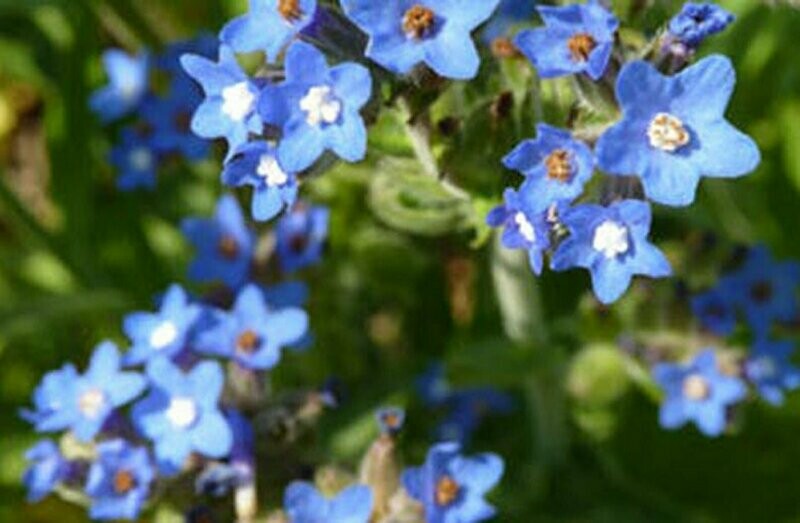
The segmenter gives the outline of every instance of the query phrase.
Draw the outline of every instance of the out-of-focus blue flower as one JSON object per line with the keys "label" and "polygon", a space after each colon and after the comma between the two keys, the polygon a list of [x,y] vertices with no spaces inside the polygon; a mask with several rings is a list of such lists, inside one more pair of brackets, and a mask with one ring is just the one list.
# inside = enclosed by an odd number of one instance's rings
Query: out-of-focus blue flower
{"label": "out-of-focus blue flower", "polygon": [[211,59],[216,55],[219,46],[219,42],[215,36],[207,33],[203,33],[191,39],[171,42],[154,60],[154,66],[161,70],[174,75],[173,80],[180,80],[181,77],[188,78],[180,62],[182,56],[189,53],[202,56]]}
{"label": "out-of-focus blue flower", "polygon": [[144,101],[141,107],[140,112],[142,119],[148,126],[152,132],[149,139],[154,149],[162,154],[177,153],[189,160],[199,160],[209,155],[209,145],[207,141],[194,134],[190,128],[193,114],[203,100],[199,89],[190,78],[183,74],[171,82],[170,89],[164,97],[151,96]]}
{"label": "out-of-focus blue flower", "polygon": [[354,485],[343,490],[334,499],[326,499],[311,483],[295,481],[288,486],[284,498],[284,509],[291,523],[368,523],[372,511],[373,497],[370,488],[363,485]]}
{"label": "out-of-focus blue flower", "polygon": [[24,413],[25,418],[35,424],[36,431],[43,432],[59,431],[69,428],[80,441],[88,442],[97,434],[112,411],[128,402],[137,396],[144,390],[146,383],[144,377],[137,373],[120,371],[120,355],[115,345],[110,342],[103,342],[96,347],[85,375],[78,375],[73,365],[68,365],[61,369],[47,374],[34,392],[34,412]]}
{"label": "out-of-focus blue flower", "polygon": [[193,304],[181,286],[174,284],[167,290],[157,313],[135,312],[126,316],[123,323],[123,330],[132,343],[132,347],[124,357],[125,365],[138,365],[156,356],[163,355],[169,357],[173,357],[185,347],[187,339],[201,312],[200,306]]}
{"label": "out-of-focus blue flower", "polygon": [[397,407],[387,407],[379,409],[376,413],[376,419],[382,434],[393,436],[399,433],[402,429],[405,422],[406,413],[404,409]]}
{"label": "out-of-focus blue flower", "polygon": [[504,227],[501,242],[508,249],[525,249],[528,253],[529,263],[535,274],[541,274],[543,263],[543,252],[550,247],[550,228],[546,221],[546,211],[534,211],[535,206],[532,191],[526,191],[523,195],[513,189],[507,188],[504,193],[504,204],[498,206],[491,210],[486,219],[487,224],[492,227]]}
{"label": "out-of-focus blue flower", "polygon": [[317,9],[317,0],[250,0],[248,13],[229,22],[222,30],[220,34],[220,39],[236,51],[244,53],[256,51],[264,51],[268,61],[274,61],[282,50],[292,39],[298,33],[311,23]]}
{"label": "out-of-focus blue flower", "polygon": [[118,171],[116,182],[118,189],[122,191],[131,191],[139,188],[152,189],[156,186],[156,178],[159,161],[159,155],[155,150],[151,138],[144,136],[132,127],[122,130],[120,141],[110,150],[109,161]]}
{"label": "out-of-focus blue flower", "polygon": [[229,158],[237,148],[247,142],[250,133],[259,134],[263,131],[262,121],[256,109],[260,90],[259,86],[246,75],[239,65],[232,49],[222,44],[219,49],[219,62],[216,63],[199,55],[188,54],[181,57],[181,63],[188,74],[200,84],[207,97],[196,110],[191,121],[191,130],[199,136],[208,139],[225,138],[229,146]]}
{"label": "out-of-focus blue flower", "polygon": [[281,267],[286,272],[292,272],[320,262],[324,245],[328,232],[329,211],[326,207],[298,205],[279,220],[276,227],[277,241],[277,250]]}
{"label": "out-of-focus blue flower", "polygon": [[306,313],[298,308],[288,308],[277,310],[271,310],[266,303],[263,293],[257,286],[249,284],[240,291],[230,312],[214,311],[209,327],[198,334],[195,347],[198,351],[231,358],[243,367],[253,369],[272,369],[280,359],[282,347],[298,342],[308,330],[308,318]]}
{"label": "out-of-focus blue flower", "polygon": [[199,363],[189,372],[185,374],[166,358],[161,357],[150,360],[145,371],[151,383],[151,393],[133,406],[132,416],[134,423],[140,433],[154,442],[156,460],[162,473],[170,474],[180,471],[192,451],[210,458],[223,458],[230,452],[233,442],[232,431],[225,418],[219,410],[218,403],[224,384],[223,370],[218,363],[209,361]]}
{"label": "out-of-focus blue flower", "polygon": [[590,0],[585,4],[574,4],[556,7],[548,6],[537,6],[537,10],[545,23],[545,27],[522,31],[516,36],[514,43],[536,68],[539,75],[544,78],[552,78],[577,73],[586,73],[591,79],[598,80],[603,76],[611,56],[616,31],[619,25],[617,18],[603,7],[597,0]]}
{"label": "out-of-focus blue flower", "polygon": [[460,454],[460,444],[449,442],[436,444],[429,450],[426,461],[422,466],[406,469],[402,476],[402,483],[409,495],[423,505],[426,523],[477,522],[492,518],[497,510],[484,500],[484,495],[497,484],[503,474],[504,464],[500,457],[491,453],[480,454],[473,457],[467,457]]}
{"label": "out-of-focus blue flower", "polygon": [[484,42],[490,43],[497,38],[510,36],[510,32],[516,24],[523,22],[533,17],[536,10],[536,0],[501,0],[499,6],[494,14],[481,30],[481,37]]}
{"label": "out-of-focus blue flower", "polygon": [[472,435],[486,417],[493,414],[508,414],[513,410],[514,402],[510,396],[497,390],[487,387],[462,389],[454,392],[447,398],[446,405],[449,411],[444,419],[437,428],[437,435],[442,440],[459,442],[463,445],[468,443]]}
{"label": "out-of-focus blue flower", "polygon": [[258,221],[267,221],[278,215],[283,209],[292,207],[297,199],[298,185],[297,179],[294,173],[288,173],[281,168],[277,158],[276,147],[264,141],[254,141],[241,146],[235,153],[222,172],[222,183],[229,186],[236,187],[248,185],[253,187],[251,210],[253,218]]}
{"label": "out-of-focus blue flower", "polygon": [[225,195],[218,201],[214,216],[210,219],[190,218],[183,221],[181,225],[182,232],[197,250],[196,257],[189,268],[189,277],[195,281],[204,282],[221,281],[230,288],[237,289],[246,282],[249,276],[251,261],[255,244],[255,235],[247,226],[239,204],[233,196]]}
{"label": "out-of-focus blue flower", "polygon": [[774,405],[782,405],[784,398],[784,391],[793,390],[800,386],[800,370],[791,363],[790,359],[795,349],[794,343],[790,341],[773,341],[763,338],[756,341],[748,358],[744,363],[744,375],[746,379],[754,384],[759,393],[765,400]]}
{"label": "out-of-focus blue flower", "polygon": [[583,204],[569,209],[562,214],[561,218],[570,231],[570,236],[560,244],[552,258],[552,269],[560,271],[575,267],[581,267],[590,270],[595,295],[605,305],[615,301],[627,290],[634,274],[658,278],[671,275],[671,267],[663,253],[647,240],[651,223],[651,210],[648,203],[636,200],[622,200],[607,207],[591,204]]}
{"label": "out-of-focus blue flower", "polygon": [[729,278],[722,278],[715,288],[692,297],[691,302],[692,311],[704,328],[720,336],[727,336],[733,333],[736,325],[735,294],[732,284],[736,284]]}
{"label": "out-of-focus blue flower", "polygon": [[349,162],[361,161],[366,153],[366,129],[359,111],[371,97],[372,81],[368,70],[360,64],[345,62],[329,68],[324,55],[313,46],[302,42],[296,42],[289,48],[285,61],[286,80],[278,86],[267,86],[263,91],[259,104],[259,111],[264,121],[282,129],[283,134],[278,146],[279,163],[286,172],[298,173],[308,168],[327,150],[331,150],[339,157]]}
{"label": "out-of-focus blue flower", "polygon": [[714,437],[721,434],[727,426],[727,408],[745,398],[747,391],[745,384],[738,378],[722,374],[718,368],[715,354],[712,349],[706,349],[697,355],[693,361],[686,365],[667,363],[657,364],[653,369],[653,376],[666,395],[660,410],[660,423],[663,428],[674,429],[683,425],[688,421],[693,421],[703,434]]}
{"label": "out-of-focus blue flower", "polygon": [[431,407],[437,407],[443,404],[450,396],[452,391],[450,385],[445,376],[445,368],[441,361],[430,365],[426,371],[416,379],[416,387],[418,392],[424,401]]}
{"label": "out-of-focus blue flower", "polygon": [[119,49],[110,49],[103,53],[102,59],[109,81],[108,85],[94,92],[90,99],[90,107],[102,121],[107,122],[113,121],[127,115],[138,107],[149,87],[149,57],[145,52],[136,56],[132,56]]}
{"label": "out-of-focus blue flower", "polygon": [[497,7],[499,0],[485,0],[478,2],[424,0],[389,0],[378,2],[371,0],[342,0],[341,4],[347,16],[370,37],[365,55],[392,72],[405,74],[422,61],[441,76],[456,79],[471,79],[477,74],[480,63],[480,58],[471,37],[471,32],[490,17]]}
{"label": "out-of-focus blue flower", "polygon": [[97,445],[97,457],[89,470],[85,493],[92,499],[89,514],[92,519],[108,520],[127,519],[132,520],[136,519],[149,494],[150,485],[155,475],[147,449],[133,446],[121,439],[117,439],[103,442]]}
{"label": "out-of-focus blue flower", "polygon": [[630,62],[624,66],[617,81],[616,94],[623,111],[622,120],[607,130],[600,138],[596,147],[598,165],[607,173],[619,175],[636,175],[641,178],[647,198],[666,205],[683,206],[693,203],[700,177],[740,177],[752,171],[760,164],[760,151],[753,140],[735,128],[723,117],[735,84],[735,72],[729,59],[720,55],[711,55],[672,77],[663,76],[651,64],[641,61]]}
{"label": "out-of-focus blue flower", "polygon": [[32,503],[44,499],[65,477],[68,470],[68,464],[61,454],[56,444],[50,440],[42,440],[27,451],[24,458],[30,463],[23,476],[23,482],[28,489],[27,500]]}
{"label": "out-of-focus blue flower", "polygon": [[669,34],[679,41],[693,48],[697,47],[707,38],[722,31],[735,20],[735,16],[716,4],[687,2],[678,14],[670,20],[668,28]]}

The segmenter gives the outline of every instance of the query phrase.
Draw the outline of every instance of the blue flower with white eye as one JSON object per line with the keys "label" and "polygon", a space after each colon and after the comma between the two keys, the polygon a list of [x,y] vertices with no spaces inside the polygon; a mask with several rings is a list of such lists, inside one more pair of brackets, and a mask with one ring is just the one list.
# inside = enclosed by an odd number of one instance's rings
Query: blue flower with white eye
{"label": "blue flower with white eye", "polygon": [[173,474],[181,470],[190,454],[194,452],[209,458],[224,458],[231,450],[233,441],[232,430],[217,406],[224,384],[224,372],[218,363],[209,361],[201,362],[185,374],[175,365],[166,358],[161,357],[150,360],[145,370],[152,386],[149,395],[134,405],[132,415],[135,426],[141,434],[154,442],[156,460],[161,471],[165,474]]}
{"label": "blue flower with white eye", "polygon": [[649,204],[636,200],[623,200],[606,207],[593,204],[583,204],[569,209],[562,214],[561,219],[570,232],[570,236],[560,244],[553,256],[552,267],[556,272],[575,267],[581,267],[590,270],[595,295],[603,304],[609,304],[617,300],[628,288],[634,275],[640,275],[658,278],[671,275],[671,267],[663,253],[647,240],[651,223],[651,210]]}
{"label": "blue flower with white eye", "polygon": [[246,75],[239,65],[232,49],[222,44],[219,49],[219,62],[216,63],[202,56],[190,54],[181,57],[181,63],[186,72],[200,84],[206,96],[205,100],[197,108],[191,121],[192,132],[205,139],[225,138],[229,146],[229,156],[240,146],[247,142],[250,133],[259,134],[263,131],[262,121],[256,109],[260,91],[259,86]]}
{"label": "blue flower with white eye", "polygon": [[285,61],[286,80],[278,86],[267,86],[263,91],[259,104],[259,111],[264,122],[282,129],[282,137],[278,145],[279,163],[286,172],[298,173],[310,167],[326,150],[330,150],[342,159],[349,162],[356,162],[365,158],[367,133],[363,120],[359,112],[371,97],[372,82],[368,69],[354,62],[345,62],[329,68],[324,55],[313,46],[302,42],[296,42],[288,49]]}
{"label": "blue flower with white eye", "polygon": [[579,73],[585,73],[594,80],[600,79],[606,71],[612,52],[616,32],[619,26],[617,18],[603,7],[597,0],[590,0],[585,4],[574,4],[556,7],[546,6],[537,6],[537,10],[545,23],[545,27],[519,32],[514,41],[515,45],[532,62],[541,78],[550,78]]}
{"label": "blue flower with white eye", "polygon": [[154,147],[150,137],[146,137],[133,128],[127,128],[122,131],[120,141],[110,150],[109,161],[119,172],[115,183],[120,191],[130,191],[141,188],[152,189],[156,186],[157,171],[160,158]]}
{"label": "blue flower with white eye", "polygon": [[134,57],[118,49],[110,49],[103,53],[102,60],[109,79],[108,85],[94,92],[90,99],[90,107],[104,123],[113,121],[129,114],[136,109],[147,91],[149,84],[149,57],[145,52]]}
{"label": "blue flower with white eye", "polygon": [[470,457],[462,456],[459,443],[438,443],[429,450],[426,461],[422,466],[409,468],[402,473],[402,484],[409,495],[423,505],[426,523],[478,522],[492,518],[497,510],[484,500],[484,496],[499,482],[504,470],[504,463],[500,457],[492,453],[485,453]]}
{"label": "blue flower with white eye", "polygon": [[237,187],[248,185],[253,187],[251,210],[254,219],[258,221],[267,221],[278,215],[284,208],[291,208],[297,199],[298,187],[298,182],[294,173],[288,173],[281,168],[277,158],[276,147],[264,141],[254,141],[246,144],[237,149],[231,159],[226,165],[222,173],[222,183],[228,186]]}
{"label": "blue flower with white eye", "polygon": [[321,260],[322,252],[328,233],[329,211],[326,207],[298,205],[278,221],[276,229],[277,241],[277,249],[280,265],[283,271],[292,272],[317,263]]}
{"label": "blue flower with white eye", "polygon": [[335,498],[327,499],[310,483],[297,481],[292,483],[287,487],[284,498],[284,509],[291,523],[368,523],[373,505],[373,497],[371,489],[364,485],[353,485],[339,492]]}
{"label": "blue flower with white eye", "polygon": [[735,16],[716,4],[687,2],[678,14],[670,20],[668,27],[669,35],[692,48],[696,48],[708,37],[721,32],[725,29],[735,20]]}
{"label": "blue flower with white eye", "polygon": [[221,281],[230,288],[237,289],[248,280],[252,256],[255,246],[255,234],[248,228],[239,204],[233,196],[225,195],[218,201],[214,216],[210,219],[190,218],[183,221],[181,225],[182,232],[197,250],[197,255],[189,268],[189,277],[195,281],[204,282]]}
{"label": "blue flower with white eye", "polygon": [[763,338],[756,341],[749,356],[745,361],[743,366],[745,378],[754,384],[759,394],[768,402],[774,405],[781,405],[784,400],[784,392],[800,388],[800,370],[791,363],[791,357],[795,349],[794,343],[790,341],[773,341]]}
{"label": "blue flower with white eye", "polygon": [[124,357],[125,365],[138,365],[156,356],[163,355],[169,357],[177,355],[186,345],[188,337],[202,311],[199,305],[193,304],[181,286],[177,285],[172,285],[165,294],[157,313],[135,312],[124,317],[123,330],[132,343],[132,347]]}
{"label": "blue flower with white eye", "polygon": [[722,278],[715,288],[692,297],[691,302],[691,308],[693,313],[704,327],[715,334],[722,336],[727,336],[733,333],[736,325],[736,311],[734,305],[735,292],[731,286],[736,284],[729,278]]}
{"label": "blue flower with white eye", "polygon": [[445,405],[449,411],[444,419],[438,426],[436,430],[438,437],[442,440],[460,442],[463,446],[468,443],[472,435],[486,417],[495,414],[508,414],[513,410],[514,402],[509,395],[489,387],[471,388],[455,391],[447,399]]}
{"label": "blue flower with white eye", "polygon": [[143,447],[136,447],[121,439],[116,439],[103,442],[97,445],[97,456],[89,470],[85,490],[91,501],[89,512],[90,518],[100,520],[137,519],[142,506],[148,498],[151,484],[155,476],[148,451]]}
{"label": "blue flower with white eye", "polygon": [[685,365],[668,363],[657,364],[653,369],[653,377],[664,391],[665,397],[660,409],[660,424],[663,428],[674,429],[682,426],[689,421],[693,421],[702,433],[711,437],[720,435],[727,426],[727,412],[728,408],[744,399],[747,393],[747,387],[739,378],[722,374],[719,370],[714,350],[706,349],[697,355],[692,362]]}
{"label": "blue flower with white eye", "polygon": [[53,491],[56,486],[67,476],[69,469],[69,463],[64,459],[55,443],[50,440],[42,440],[27,451],[24,458],[30,463],[23,476],[23,482],[28,489],[27,500],[32,503],[40,501]]}
{"label": "blue flower with white eye", "polygon": [[229,22],[222,30],[220,34],[220,39],[236,51],[243,53],[258,51],[264,51],[268,61],[273,62],[285,46],[301,31],[313,21],[317,6],[317,0],[250,0],[248,13]]}
{"label": "blue flower with white eye", "polygon": [[34,401],[35,411],[24,413],[24,417],[33,423],[38,432],[51,432],[70,429],[79,441],[88,442],[99,432],[111,413],[117,408],[129,402],[144,390],[146,383],[144,377],[137,373],[120,371],[121,362],[119,352],[112,342],[103,342],[96,347],[85,375],[79,375],[73,366],[68,365],[58,371],[48,373],[34,392]]}
{"label": "blue flower with white eye", "polygon": [[507,37],[515,25],[531,18],[536,11],[536,4],[535,0],[501,0],[497,10],[481,30],[481,37],[484,42],[489,43],[500,37]]}
{"label": "blue flower with white eye", "polygon": [[195,349],[200,352],[231,358],[244,368],[257,369],[271,369],[279,362],[282,348],[295,343],[306,334],[308,327],[308,318],[306,313],[298,308],[290,308],[271,310],[266,303],[262,290],[250,283],[240,291],[230,312],[214,311],[208,328],[198,334],[195,344]]}
{"label": "blue flower with white eye", "polygon": [[409,73],[415,65],[423,62],[442,77],[457,79],[471,79],[477,74],[480,63],[480,58],[471,37],[471,32],[490,17],[497,7],[499,0],[486,0],[478,2],[461,0],[388,0],[381,2],[370,0],[342,0],[341,4],[347,17],[370,37],[365,55],[392,72],[400,74]]}
{"label": "blue flower with white eye", "polygon": [[526,191],[522,194],[508,187],[504,193],[504,204],[491,210],[486,219],[487,224],[492,227],[504,227],[501,242],[508,249],[525,249],[528,253],[529,263],[531,268],[537,275],[541,273],[543,265],[543,252],[550,247],[550,228],[546,221],[546,212],[535,211],[536,204],[532,203],[532,191]]}
{"label": "blue flower with white eye", "polygon": [[599,167],[610,174],[640,176],[647,198],[658,203],[675,206],[685,206],[693,203],[700,177],[740,177],[752,171],[760,164],[760,151],[753,140],[738,130],[725,119],[724,114],[735,84],[735,73],[729,58],[713,54],[672,77],[663,76],[651,64],[641,61],[630,62],[623,67],[616,84],[616,95],[622,109],[623,119],[611,127],[600,138],[595,149]]}

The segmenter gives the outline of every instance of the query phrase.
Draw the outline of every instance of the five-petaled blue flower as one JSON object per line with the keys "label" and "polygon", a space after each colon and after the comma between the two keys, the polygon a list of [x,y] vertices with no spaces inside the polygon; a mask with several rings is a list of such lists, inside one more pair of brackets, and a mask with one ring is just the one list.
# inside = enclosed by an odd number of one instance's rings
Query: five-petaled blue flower
{"label": "five-petaled blue flower", "polygon": [[69,468],[69,464],[61,454],[56,444],[50,440],[42,440],[27,451],[24,458],[30,463],[23,476],[23,482],[28,488],[27,501],[32,502],[38,502],[47,496],[67,475]]}
{"label": "five-petaled blue flower", "polygon": [[151,383],[151,391],[148,396],[134,405],[132,412],[133,421],[140,433],[154,442],[156,460],[162,473],[171,474],[180,471],[192,452],[211,458],[223,458],[230,452],[233,440],[231,428],[217,406],[224,384],[224,375],[219,363],[209,361],[201,362],[186,374],[166,358],[161,357],[150,360],[145,371]]}
{"label": "five-petaled blue flower", "polygon": [[282,84],[268,86],[263,90],[259,105],[259,111],[264,122],[277,126],[283,131],[278,147],[279,164],[288,172],[298,173],[310,167],[327,149],[349,162],[361,161],[366,153],[366,129],[359,111],[371,97],[372,83],[369,71],[358,63],[346,62],[329,68],[324,55],[312,45],[297,41],[289,48],[285,61],[286,80]]}
{"label": "five-petaled blue flower", "polygon": [[183,221],[181,225],[182,232],[198,251],[196,257],[189,268],[189,277],[195,281],[204,282],[221,281],[230,288],[236,289],[246,282],[249,276],[253,252],[255,245],[255,234],[248,227],[238,203],[232,195],[225,195],[218,201],[214,216],[210,219],[190,218]]}
{"label": "five-petaled blue flower", "polygon": [[753,171],[760,162],[760,152],[753,140],[735,128],[723,117],[735,83],[735,72],[729,59],[720,55],[713,55],[702,60],[675,76],[665,77],[650,64],[642,61],[630,62],[624,66],[617,81],[616,94],[623,113],[622,119],[603,134],[597,143],[596,152],[599,167],[614,175],[636,175],[642,178],[645,194],[653,201],[667,205],[684,206],[692,203],[701,177],[738,177]]}
{"label": "five-petaled blue flower", "polygon": [[253,218],[258,221],[267,221],[278,215],[285,208],[291,208],[297,199],[298,183],[295,174],[283,170],[278,161],[276,149],[272,144],[262,141],[254,141],[244,145],[237,150],[222,172],[222,183],[229,186],[238,187],[245,185],[249,185],[253,187],[251,210]]}
{"label": "five-petaled blue flower", "polygon": [[130,401],[141,393],[146,385],[146,380],[138,373],[120,371],[121,359],[116,346],[110,342],[103,342],[97,346],[93,354],[88,368],[85,374],[79,375],[73,365],[67,365],[62,369],[47,374],[34,392],[35,411],[24,413],[25,418],[34,423],[37,431],[48,432],[70,429],[79,441],[88,442],[100,431],[108,417],[114,410]]}
{"label": "five-petaled blue flower", "polygon": [[711,349],[706,349],[700,353],[687,365],[664,363],[657,364],[653,369],[653,376],[666,395],[660,409],[660,425],[668,429],[677,428],[692,420],[703,434],[714,437],[721,434],[727,426],[727,411],[728,407],[744,399],[747,393],[747,387],[739,378],[722,374],[718,367],[715,352]]}
{"label": "five-petaled blue flower", "polygon": [[102,59],[109,81],[108,85],[94,92],[90,99],[90,108],[106,123],[120,118],[134,111],[142,100],[149,87],[149,57],[145,52],[134,57],[119,49],[111,49],[104,52]]}
{"label": "five-petaled blue flower", "polygon": [[131,191],[139,188],[152,189],[156,186],[156,177],[159,160],[159,156],[153,145],[152,138],[148,136],[143,136],[137,129],[127,128],[122,131],[120,140],[111,150],[109,156],[109,162],[116,167],[118,173],[116,184],[120,191]]}
{"label": "five-petaled blue flower", "polygon": [[370,37],[365,55],[392,72],[403,74],[409,73],[417,64],[423,62],[442,77],[457,79],[471,79],[477,74],[480,63],[480,58],[471,37],[471,32],[490,17],[497,7],[499,0],[483,0],[478,2],[466,0],[389,0],[378,2],[371,0],[342,0],[342,6],[347,16]]}
{"label": "five-petaled blue flower", "polygon": [[286,272],[292,272],[320,262],[324,245],[328,233],[329,211],[326,207],[315,206],[309,207],[302,204],[297,206],[279,220],[276,227],[277,243],[277,250],[281,268]]}
{"label": "five-petaled blue flower", "polygon": [[746,379],[754,384],[759,393],[765,400],[774,405],[782,405],[785,390],[793,390],[800,387],[800,370],[792,364],[790,359],[795,349],[794,343],[790,341],[771,341],[765,338],[761,338],[755,342],[751,353],[744,363],[744,375]]}
{"label": "five-petaled blue flower", "polygon": [[406,414],[404,409],[397,407],[386,407],[379,409],[376,413],[376,419],[378,423],[381,434],[392,436],[398,434],[404,426]]}
{"label": "five-petaled blue flower", "polygon": [[287,487],[284,498],[284,509],[291,523],[368,523],[372,511],[373,497],[370,488],[364,485],[354,485],[344,489],[335,498],[329,499],[325,498],[311,483],[297,481],[292,483]]}
{"label": "five-petaled blue flower", "polygon": [[727,336],[733,333],[737,321],[734,303],[735,291],[731,286],[736,284],[729,278],[722,278],[716,287],[710,290],[692,297],[691,302],[692,311],[704,328],[720,336]]}
{"label": "five-petaled blue flower", "polygon": [[296,35],[313,21],[317,6],[317,0],[250,0],[248,13],[229,22],[222,30],[220,34],[220,39],[236,51],[244,53],[256,51],[264,51],[268,61],[274,61],[282,50],[292,39]]}
{"label": "five-petaled blue flower", "polygon": [[545,23],[545,27],[520,32],[515,38],[514,43],[536,68],[539,75],[543,78],[552,78],[577,73],[585,73],[591,78],[598,81],[603,75],[611,58],[616,30],[619,25],[617,18],[603,7],[597,0],[590,0],[585,4],[574,4],[556,7],[546,6],[537,6],[537,10]]}
{"label": "five-petaled blue flower", "polygon": [[172,285],[165,294],[157,313],[135,312],[126,316],[123,325],[123,330],[132,343],[132,347],[125,355],[124,360],[126,365],[137,365],[157,356],[162,355],[173,357],[185,348],[187,339],[201,312],[200,306],[192,303],[183,288],[178,285]]}
{"label": "five-petaled blue flower", "polygon": [[496,510],[484,500],[485,494],[495,486],[503,474],[504,466],[502,459],[494,454],[488,453],[467,457],[460,454],[460,444],[450,442],[437,444],[429,450],[426,461],[422,466],[406,469],[402,476],[402,483],[409,495],[423,505],[426,523],[479,522],[493,517]]}
{"label": "five-petaled blue flower", "polygon": [[155,475],[147,449],[143,447],[136,447],[121,439],[116,439],[103,442],[97,445],[97,457],[90,467],[85,490],[91,501],[89,512],[90,518],[102,520],[136,519],[144,503],[148,498],[151,484]]}
{"label": "five-petaled blue flower", "polygon": [[308,318],[306,313],[299,308],[269,309],[262,290],[250,283],[240,291],[230,312],[213,311],[209,320],[209,327],[198,334],[195,346],[197,351],[231,358],[243,367],[253,369],[271,369],[279,362],[281,354],[281,349],[298,341],[306,334],[308,327]]}
{"label": "five-petaled blue flower", "polygon": [[695,48],[701,44],[708,37],[721,32],[731,24],[735,19],[734,15],[718,5],[710,3],[702,3],[686,2],[678,14],[670,20],[668,27],[669,34],[674,38],[690,47]]}
{"label": "five-petaled blue flower", "polygon": [[532,191],[527,191],[522,194],[508,187],[504,193],[504,204],[491,210],[486,219],[488,225],[494,227],[504,226],[501,242],[508,249],[525,249],[528,253],[529,263],[535,274],[541,274],[543,263],[543,252],[550,247],[550,228],[546,220],[546,211],[535,211],[536,204],[532,203],[533,197]]}
{"label": "five-petaled blue flower", "polygon": [[623,200],[606,207],[593,204],[583,204],[569,209],[563,213],[561,218],[570,231],[570,236],[560,244],[552,258],[552,268],[559,272],[576,266],[590,270],[595,295],[602,303],[609,304],[615,301],[627,290],[634,275],[641,275],[657,278],[671,275],[671,265],[661,251],[647,240],[651,223],[651,210],[648,203],[636,200]]}

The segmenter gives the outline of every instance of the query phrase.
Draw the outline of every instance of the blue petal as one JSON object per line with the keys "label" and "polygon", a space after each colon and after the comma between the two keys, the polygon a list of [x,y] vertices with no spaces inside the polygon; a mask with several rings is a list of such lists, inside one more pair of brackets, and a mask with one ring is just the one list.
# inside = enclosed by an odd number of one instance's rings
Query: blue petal
{"label": "blue petal", "polygon": [[699,147],[691,158],[694,163],[699,166],[703,175],[714,177],[738,177],[750,173],[759,165],[761,158],[759,148],[751,138],[738,130],[725,120],[721,120],[715,123],[705,125],[699,137],[700,142]]}
{"label": "blue petal", "polygon": [[437,73],[444,77],[462,80],[471,79],[477,74],[480,63],[480,58],[474,44],[470,38],[469,33],[446,26],[434,38],[426,43],[424,51],[426,63]]}
{"label": "blue petal", "polygon": [[201,416],[199,423],[191,429],[191,443],[193,448],[205,456],[215,458],[221,458],[226,456],[231,450],[233,443],[233,435],[230,426],[222,415],[217,411],[204,411]]}

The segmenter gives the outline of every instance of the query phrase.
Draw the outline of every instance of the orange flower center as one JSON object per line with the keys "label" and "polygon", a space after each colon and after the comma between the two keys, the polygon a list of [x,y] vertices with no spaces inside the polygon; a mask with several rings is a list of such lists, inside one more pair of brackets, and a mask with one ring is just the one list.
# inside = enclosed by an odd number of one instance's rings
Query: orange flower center
{"label": "orange flower center", "polygon": [[545,163],[548,178],[563,183],[569,182],[572,175],[572,169],[569,152],[563,149],[556,149],[545,159]]}
{"label": "orange flower center", "polygon": [[239,252],[239,248],[238,243],[235,238],[228,235],[224,235],[220,240],[218,246],[218,250],[221,256],[226,259],[231,260],[235,259]]}
{"label": "orange flower center", "polygon": [[115,493],[122,495],[127,493],[136,487],[136,482],[135,478],[131,472],[127,470],[118,470],[113,477],[113,488]]}
{"label": "orange flower center", "polygon": [[436,503],[441,506],[449,505],[455,501],[460,491],[460,487],[457,482],[450,477],[445,475],[439,479],[436,486],[435,497]]}
{"label": "orange flower center", "polygon": [[250,354],[254,352],[258,346],[260,341],[259,336],[253,331],[248,329],[239,336],[237,340],[236,347],[239,352]]}
{"label": "orange flower center", "polygon": [[586,62],[588,59],[590,54],[597,44],[593,37],[586,33],[577,33],[568,40],[567,45],[573,60],[579,62]]}
{"label": "orange flower center", "polygon": [[299,0],[279,0],[278,5],[278,12],[287,22],[295,22],[301,18],[304,14],[299,5]]}
{"label": "orange flower center", "polygon": [[407,10],[403,18],[403,30],[409,38],[422,39],[430,33],[435,23],[435,13],[430,9],[420,4],[416,4]]}

